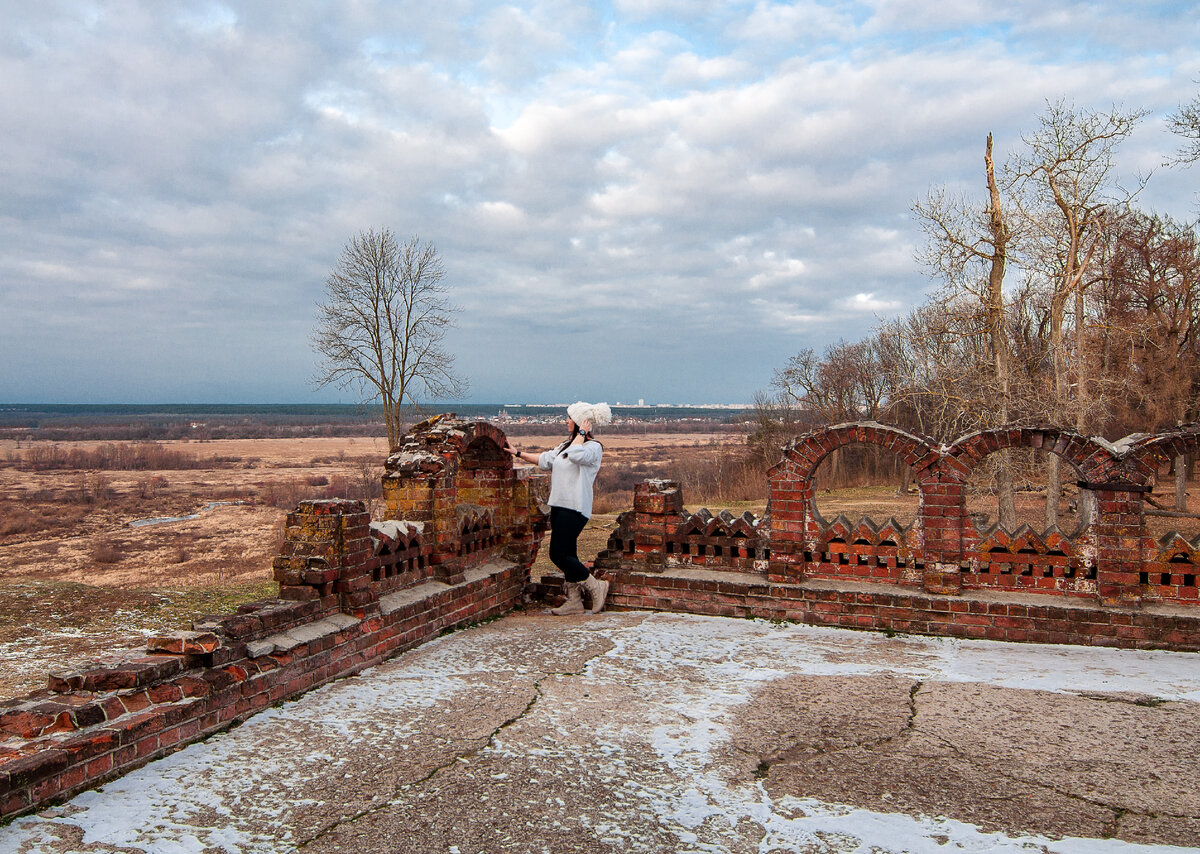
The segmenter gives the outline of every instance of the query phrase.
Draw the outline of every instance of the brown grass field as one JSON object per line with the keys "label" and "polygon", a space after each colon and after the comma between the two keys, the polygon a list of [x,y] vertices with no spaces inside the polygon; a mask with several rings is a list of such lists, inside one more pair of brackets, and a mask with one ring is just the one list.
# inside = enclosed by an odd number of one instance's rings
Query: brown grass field
{"label": "brown grass field", "polygon": [[[383,515],[377,488],[387,450],[383,440],[364,438],[302,438],[158,442],[116,447],[103,442],[35,443],[0,440],[0,698],[44,686],[46,673],[136,644],[146,634],[185,628],[199,615],[229,611],[243,602],[275,595],[270,563],[280,544],[284,514],[303,498],[371,496],[374,516]],[[741,436],[727,433],[649,433],[605,436],[605,461],[598,487],[596,513],[581,539],[581,555],[586,561],[603,547],[620,511],[632,507],[632,485],[646,477],[671,477],[682,481],[687,507],[764,512],[767,488],[765,473],[739,470],[715,487],[713,471],[731,469],[742,448]],[[918,505],[915,490],[901,496],[893,484],[818,491],[818,510],[828,521],[840,514],[911,523]],[[67,467],[136,451],[151,451],[148,461],[172,467],[133,470]],[[1035,492],[1019,494],[1021,517],[1039,531],[1044,499]],[[1151,519],[1155,534],[1178,528],[1191,538],[1200,532],[1196,519]],[[559,435],[513,437],[514,444],[528,451],[553,447]],[[994,498],[972,497],[970,510],[994,514]],[[134,527],[130,523],[152,517],[196,517]],[[543,550],[533,570],[535,578],[551,568]],[[1077,524],[1064,501],[1064,531]],[[36,458],[43,470],[29,468]]]}
{"label": "brown grass field", "polygon": [[[383,515],[377,488],[386,455],[386,441],[366,438],[302,438],[157,442],[151,445],[173,468],[129,470],[58,467],[30,471],[31,459],[63,465],[113,454],[113,442],[34,443],[0,439],[0,698],[44,687],[46,673],[133,645],[148,634],[188,627],[198,615],[228,611],[243,602],[275,595],[270,562],[280,546],[284,514],[301,499],[334,496],[360,498],[373,488],[372,513]],[[670,433],[604,437],[608,471],[636,468],[639,474],[667,474],[672,459],[716,452],[723,443],[740,442],[738,436]],[[603,547],[616,513],[598,514],[581,545],[585,556]],[[560,438],[556,435],[513,438],[517,446],[530,450],[552,447]],[[190,518],[135,527],[129,524],[143,519],[194,516]]]}

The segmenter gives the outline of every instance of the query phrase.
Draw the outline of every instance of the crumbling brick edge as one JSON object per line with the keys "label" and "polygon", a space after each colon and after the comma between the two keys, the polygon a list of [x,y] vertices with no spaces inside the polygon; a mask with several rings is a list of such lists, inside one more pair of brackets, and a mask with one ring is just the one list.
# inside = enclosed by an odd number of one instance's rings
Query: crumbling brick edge
{"label": "crumbling brick edge", "polygon": [[352,675],[452,629],[509,612],[521,601],[529,570],[513,562],[496,560],[465,571],[465,580],[455,584],[431,581],[381,597],[378,612],[361,618],[342,613],[321,616],[315,602],[268,600],[250,604],[199,632],[184,632],[158,639],[158,651],[51,677],[51,688],[0,705],[0,729],[7,738],[0,751],[0,815],[9,819],[39,806],[65,799],[242,721],[256,713],[333,680]]}

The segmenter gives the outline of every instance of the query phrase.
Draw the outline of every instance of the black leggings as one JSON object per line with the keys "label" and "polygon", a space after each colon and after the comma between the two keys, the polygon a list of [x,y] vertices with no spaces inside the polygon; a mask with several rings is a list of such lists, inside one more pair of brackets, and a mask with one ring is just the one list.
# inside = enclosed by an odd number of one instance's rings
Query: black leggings
{"label": "black leggings", "polygon": [[589,571],[579,559],[577,555],[577,539],[588,521],[587,517],[575,510],[551,505],[550,512],[551,534],[549,550],[549,556],[552,563],[563,572],[566,582],[581,582],[588,577]]}

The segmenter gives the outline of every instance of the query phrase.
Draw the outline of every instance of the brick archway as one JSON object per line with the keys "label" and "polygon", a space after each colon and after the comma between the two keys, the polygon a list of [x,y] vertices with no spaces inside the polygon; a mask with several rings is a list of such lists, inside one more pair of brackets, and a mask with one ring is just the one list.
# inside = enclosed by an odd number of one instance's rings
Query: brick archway
{"label": "brick archway", "polygon": [[965,477],[990,454],[1007,449],[1035,449],[1056,455],[1075,469],[1085,481],[1099,481],[1109,479],[1120,466],[1121,458],[1116,449],[1094,438],[1081,435],[1069,430],[1049,427],[986,430],[966,435],[956,440],[945,449],[946,457],[955,461]]}
{"label": "brick archway", "polygon": [[932,442],[892,427],[869,422],[838,425],[796,437],[785,445],[783,459],[768,470],[770,531],[772,554],[770,577],[780,579],[801,577],[812,554],[819,551],[823,529],[827,526],[817,511],[812,477],[822,460],[837,449],[856,444],[871,445],[885,449],[899,457],[912,470],[917,481],[937,477],[936,470],[942,455]]}
{"label": "brick archway", "polygon": [[1200,425],[1193,423],[1168,433],[1143,438],[1129,444],[1125,455],[1127,476],[1135,482],[1142,484],[1148,483],[1156,475],[1159,462],[1166,462],[1183,455],[1200,455]]}
{"label": "brick archway", "polygon": [[854,444],[874,445],[885,448],[898,456],[918,475],[939,459],[939,451],[931,441],[892,427],[872,422],[831,426],[795,438],[784,446],[782,460],[768,470],[768,480],[773,485],[778,481],[810,480],[818,465],[832,451]]}

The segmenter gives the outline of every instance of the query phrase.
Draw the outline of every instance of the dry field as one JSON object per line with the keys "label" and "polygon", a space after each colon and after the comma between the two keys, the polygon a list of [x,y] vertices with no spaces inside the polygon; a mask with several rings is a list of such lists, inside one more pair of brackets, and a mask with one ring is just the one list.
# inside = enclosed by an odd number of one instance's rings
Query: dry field
{"label": "dry field", "polygon": [[[152,446],[177,467],[131,470],[56,467],[30,471],[31,459],[94,462],[113,442],[34,443],[0,440],[0,697],[17,695],[45,685],[45,673],[132,645],[147,634],[188,627],[197,615],[231,610],[241,603],[275,594],[270,563],[279,546],[285,512],[304,498],[339,496],[361,498],[369,487],[377,493],[387,446],[383,440],[363,438],[307,438],[159,442]],[[646,476],[666,473],[671,459],[715,452],[714,437],[707,434],[646,434],[604,437],[608,471],[630,470]],[[616,513],[598,517],[581,545],[585,555],[602,548]],[[554,446],[559,435],[514,437],[515,444],[530,451]],[[195,517],[131,526],[132,522],[165,517]],[[383,506],[376,496],[372,511],[379,517]],[[738,437],[718,436],[716,442],[736,442]],[[117,444],[118,452],[135,447]]]}
{"label": "dry field", "polygon": [[[123,470],[53,468],[29,471],[23,466],[40,452],[98,454],[108,442],[70,442],[56,446],[0,441],[0,696],[12,696],[44,685],[45,672],[133,645],[146,634],[188,627],[197,615],[229,611],[241,603],[275,594],[270,565],[280,541],[285,510],[303,498],[324,496],[332,490],[360,495],[365,472],[378,481],[385,443],[370,438],[184,441],[156,443],[168,461],[196,467]],[[178,520],[139,525],[130,523],[167,517]]]}

